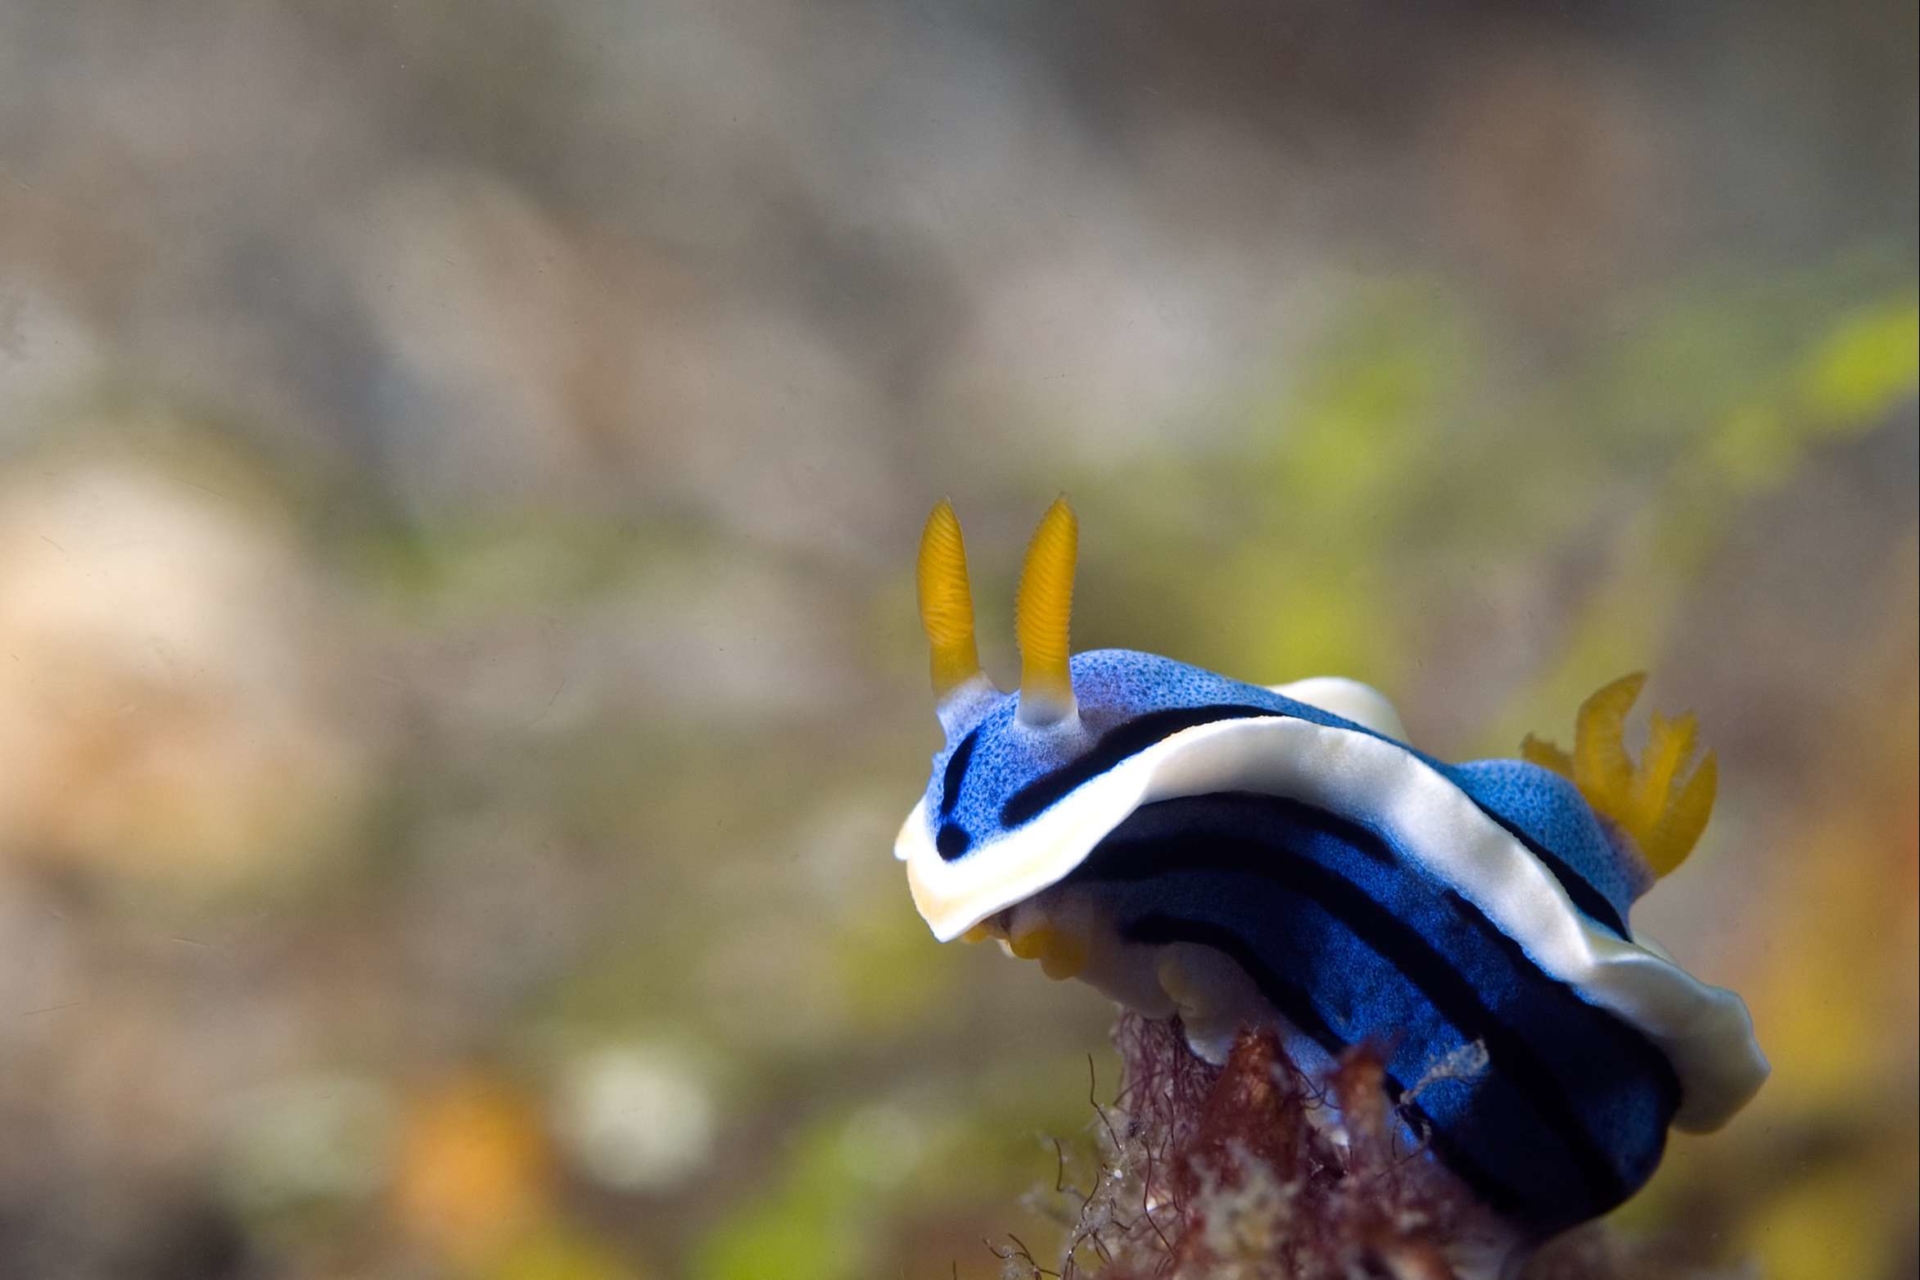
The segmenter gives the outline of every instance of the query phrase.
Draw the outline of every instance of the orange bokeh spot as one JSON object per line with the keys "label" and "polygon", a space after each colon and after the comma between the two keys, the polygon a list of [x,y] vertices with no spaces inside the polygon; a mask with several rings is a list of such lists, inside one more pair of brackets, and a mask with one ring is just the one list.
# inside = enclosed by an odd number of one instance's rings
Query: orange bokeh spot
{"label": "orange bokeh spot", "polygon": [[407,1232],[444,1255],[472,1263],[483,1260],[507,1245],[546,1215],[552,1169],[551,1154],[532,1102],[505,1080],[472,1073],[439,1083],[413,1101],[403,1122],[393,1195],[396,1219]]}

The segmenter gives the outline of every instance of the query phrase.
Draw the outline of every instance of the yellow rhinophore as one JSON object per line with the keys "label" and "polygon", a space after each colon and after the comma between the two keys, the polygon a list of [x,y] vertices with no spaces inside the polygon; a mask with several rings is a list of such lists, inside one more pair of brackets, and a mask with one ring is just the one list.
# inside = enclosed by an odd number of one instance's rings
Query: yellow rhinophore
{"label": "yellow rhinophore", "polygon": [[943,499],[932,509],[924,528],[918,560],[917,581],[921,619],[931,647],[931,677],[936,697],[944,701],[953,690],[980,672],[964,544],[960,525],[949,501]]}
{"label": "yellow rhinophore", "polygon": [[1016,633],[1022,660],[1019,718],[1026,724],[1047,724],[1071,716],[1076,708],[1069,667],[1069,631],[1077,546],[1077,521],[1063,494],[1045,513],[1030,542],[1016,600]]}
{"label": "yellow rhinophore", "polygon": [[1624,722],[1645,683],[1645,673],[1635,673],[1604,686],[1583,703],[1577,717],[1575,747],[1571,755],[1554,744],[1528,735],[1521,745],[1522,758],[1572,779],[1593,809],[1632,838],[1655,876],[1665,876],[1679,866],[1697,843],[1711,815],[1717,789],[1717,761],[1710,751],[1683,782],[1681,778],[1697,746],[1697,722],[1691,713],[1670,720],[1656,712],[1650,717],[1648,743],[1637,765],[1624,744]]}

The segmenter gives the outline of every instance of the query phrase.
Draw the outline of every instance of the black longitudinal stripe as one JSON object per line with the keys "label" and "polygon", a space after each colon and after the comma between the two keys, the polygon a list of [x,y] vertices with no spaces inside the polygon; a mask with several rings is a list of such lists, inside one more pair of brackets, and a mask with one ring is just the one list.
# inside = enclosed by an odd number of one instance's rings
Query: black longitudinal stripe
{"label": "black longitudinal stripe", "polygon": [[[1559,1136],[1599,1212],[1623,1201],[1629,1191],[1621,1174],[1594,1139],[1551,1067],[1536,1054],[1530,1043],[1489,1008],[1472,983],[1423,936],[1344,877],[1277,846],[1236,833],[1208,832],[1138,841],[1108,839],[1074,875],[1091,879],[1139,879],[1176,870],[1211,870],[1255,876],[1316,903],[1404,977],[1467,1041],[1480,1040],[1497,1066]],[[1563,985],[1540,976],[1546,998],[1579,999]],[[1352,838],[1378,841],[1374,834],[1355,824]],[[1539,973],[1529,961],[1521,974]]]}
{"label": "black longitudinal stripe", "polygon": [[1595,886],[1561,858],[1504,817],[1483,806],[1479,806],[1486,814],[1523,844],[1559,882],[1577,908],[1624,940],[1630,940],[1627,924],[1616,908]]}
{"label": "black longitudinal stripe", "polygon": [[[1677,1073],[1665,1053],[1631,1025],[1603,1009],[1580,1000],[1584,1013],[1584,1033],[1605,1036],[1659,1091],[1662,1111],[1669,1118],[1677,1109],[1683,1093]],[[1523,972],[1537,967],[1517,942],[1505,933],[1475,905],[1453,890],[1445,890],[1442,896],[1459,919],[1463,920],[1517,968],[1524,966]]]}
{"label": "black longitudinal stripe", "polygon": [[1284,715],[1271,708],[1247,704],[1220,704],[1205,706],[1168,709],[1144,714],[1108,729],[1086,754],[1024,785],[1005,802],[1001,815],[1002,825],[1010,829],[1028,821],[1079,786],[1174,733],[1196,726],[1223,720]]}
{"label": "black longitudinal stripe", "polygon": [[954,812],[959,800],[961,786],[977,744],[979,730],[976,728],[965,736],[952,753],[944,772],[939,813],[942,818],[947,818]]}
{"label": "black longitudinal stripe", "polygon": [[[1241,967],[1266,999],[1293,1028],[1310,1039],[1334,1060],[1351,1046],[1328,1023],[1308,990],[1272,968],[1247,941],[1224,925],[1157,913],[1139,917],[1121,930],[1125,940],[1150,946],[1182,942],[1205,946],[1221,952]],[[1383,1086],[1391,1101],[1428,1138],[1442,1162],[1472,1190],[1481,1201],[1497,1212],[1516,1213],[1526,1201],[1451,1140],[1423,1107],[1405,1098],[1405,1085],[1389,1071],[1383,1071]]]}
{"label": "black longitudinal stripe", "polygon": [[1404,868],[1405,864],[1385,838],[1356,820],[1298,799],[1250,792],[1225,792],[1202,798],[1209,803],[1229,802],[1253,805],[1265,812],[1345,843],[1373,862],[1384,867]]}
{"label": "black longitudinal stripe", "polygon": [[[1011,829],[1028,821],[1079,786],[1177,731],[1223,720],[1262,717],[1286,718],[1286,713],[1252,704],[1220,704],[1150,712],[1107,730],[1088,753],[1022,786],[1002,805],[1001,826]],[[1625,921],[1607,898],[1569,864],[1500,815],[1475,801],[1476,807],[1520,841],[1560,883],[1576,907],[1623,939],[1630,937]],[[950,760],[943,807],[958,790]]]}

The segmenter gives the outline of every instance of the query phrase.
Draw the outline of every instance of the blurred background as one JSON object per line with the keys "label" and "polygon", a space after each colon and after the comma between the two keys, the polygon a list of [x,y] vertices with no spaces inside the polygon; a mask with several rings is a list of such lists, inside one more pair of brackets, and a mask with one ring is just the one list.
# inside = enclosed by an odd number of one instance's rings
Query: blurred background
{"label": "blurred background", "polygon": [[1917,842],[1916,11],[1898,0],[1588,5],[1338,2],[764,4],[713,0],[0,0],[0,1262],[7,1278],[925,1280],[1002,1275],[983,1237],[1048,1249],[1056,1139],[1087,1141],[1089,1068],[1111,1089],[1105,1004],[987,950],[933,943],[889,851],[938,743],[909,576],[921,519],[946,494],[966,520],[987,665],[1010,679],[1012,581],[1032,521],[1064,489],[1083,519],[1076,645],[1148,648],[1260,682],[1340,672],[1386,689],[1420,744],[1444,756],[1513,755],[1525,731],[1567,738],[1579,699],[1620,672],[1649,668],[1651,704],[1697,711],[1722,763],[1721,805],[1703,846],[1635,918],[1699,974],[1747,995],[1776,1076],[1724,1134],[1685,1139],[1621,1224],[1779,1280],[1916,1274]]}

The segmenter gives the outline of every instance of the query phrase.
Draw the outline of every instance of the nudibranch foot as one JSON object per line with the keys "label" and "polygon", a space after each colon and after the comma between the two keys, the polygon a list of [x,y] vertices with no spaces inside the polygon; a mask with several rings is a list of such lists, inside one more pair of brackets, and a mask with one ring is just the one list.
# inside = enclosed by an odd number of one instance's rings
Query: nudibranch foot
{"label": "nudibranch foot", "polygon": [[1178,943],[1159,948],[1153,971],[1162,991],[1173,1004],[1190,1050],[1205,1061],[1217,1065],[1224,1063],[1238,1037],[1250,1028],[1277,1025],[1278,1018],[1244,970],[1221,952],[1207,947]]}

